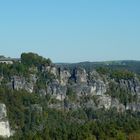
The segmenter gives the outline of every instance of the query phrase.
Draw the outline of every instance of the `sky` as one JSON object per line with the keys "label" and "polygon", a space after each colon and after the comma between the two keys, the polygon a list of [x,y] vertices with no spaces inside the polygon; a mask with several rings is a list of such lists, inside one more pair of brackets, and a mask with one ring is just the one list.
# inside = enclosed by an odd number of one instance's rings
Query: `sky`
{"label": "sky", "polygon": [[13,57],[20,57],[21,52],[34,52],[47,58],[51,58],[52,62],[70,62],[93,61],[122,60],[140,60],[140,0],[0,0],[0,55],[3,55]]}

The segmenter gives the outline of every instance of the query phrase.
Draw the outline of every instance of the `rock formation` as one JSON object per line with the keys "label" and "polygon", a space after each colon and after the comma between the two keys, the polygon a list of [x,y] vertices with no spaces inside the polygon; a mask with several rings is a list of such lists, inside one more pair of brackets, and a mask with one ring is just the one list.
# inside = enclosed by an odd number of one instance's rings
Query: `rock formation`
{"label": "rock formation", "polygon": [[7,112],[5,104],[0,103],[0,137],[7,138],[11,136],[12,135],[10,127],[9,122],[7,118]]}

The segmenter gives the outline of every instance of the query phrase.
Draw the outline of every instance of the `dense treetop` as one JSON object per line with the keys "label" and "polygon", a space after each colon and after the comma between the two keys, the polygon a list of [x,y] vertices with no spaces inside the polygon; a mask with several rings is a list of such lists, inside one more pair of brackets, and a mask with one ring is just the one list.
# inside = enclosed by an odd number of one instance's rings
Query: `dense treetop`
{"label": "dense treetop", "polygon": [[21,63],[27,65],[28,66],[32,66],[32,65],[36,66],[43,65],[50,65],[52,63],[50,59],[42,58],[44,57],[37,55],[39,54],[31,53],[22,53],[21,56]]}

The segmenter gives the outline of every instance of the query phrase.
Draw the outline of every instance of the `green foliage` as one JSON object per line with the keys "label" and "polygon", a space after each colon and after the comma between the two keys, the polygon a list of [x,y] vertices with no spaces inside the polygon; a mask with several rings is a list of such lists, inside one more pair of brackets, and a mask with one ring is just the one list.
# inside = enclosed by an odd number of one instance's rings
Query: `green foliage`
{"label": "green foliage", "polygon": [[117,140],[126,140],[126,137],[125,133],[121,132],[120,130],[117,134]]}
{"label": "green foliage", "polygon": [[74,92],[72,88],[68,87],[66,95],[67,95],[70,101],[75,101],[76,100],[76,96],[77,96],[75,92]]}
{"label": "green foliage", "polygon": [[[114,110],[107,111],[101,110],[84,109],[65,111],[60,111],[53,109],[47,108],[47,100],[41,97],[36,94],[30,94],[24,91],[11,91],[3,87],[0,87],[0,101],[6,104],[8,112],[8,117],[11,125],[14,130],[16,130],[16,134],[9,139],[19,140],[17,139],[26,140],[46,140],[44,139],[51,140],[100,140],[126,140],[127,135],[130,139],[134,134],[136,138],[139,136],[133,133],[140,130],[140,113],[135,113],[127,112],[123,114],[119,114]],[[35,105],[39,105],[44,109],[41,111],[33,110],[32,106]]]}
{"label": "green foliage", "polygon": [[112,70],[111,77],[112,78],[119,80],[122,79],[128,80],[129,79],[133,79],[134,77],[134,73],[127,70],[114,70],[113,72]]}
{"label": "green foliage", "polygon": [[106,67],[98,67],[97,69],[96,67],[96,71],[100,74],[103,74],[104,75],[109,73],[109,69]]}
{"label": "green foliage", "polygon": [[137,102],[138,97],[137,96],[139,95],[132,95],[132,93],[131,93],[125,88],[121,87],[117,84],[114,82],[110,82],[109,85],[110,88],[108,90],[106,94],[110,95],[112,98],[116,98],[122,103],[125,105],[129,103]]}
{"label": "green foliage", "polygon": [[114,69],[107,67],[97,67],[96,70],[99,74],[105,75],[109,75],[112,79],[118,80],[125,79],[123,80],[133,79],[134,77],[134,73],[133,72],[126,69]]}
{"label": "green foliage", "polygon": [[52,63],[50,59],[46,59],[41,56],[37,55],[39,54],[31,53],[22,53],[21,56],[21,62],[25,65],[30,66],[34,65],[35,66],[46,65],[50,65]]}

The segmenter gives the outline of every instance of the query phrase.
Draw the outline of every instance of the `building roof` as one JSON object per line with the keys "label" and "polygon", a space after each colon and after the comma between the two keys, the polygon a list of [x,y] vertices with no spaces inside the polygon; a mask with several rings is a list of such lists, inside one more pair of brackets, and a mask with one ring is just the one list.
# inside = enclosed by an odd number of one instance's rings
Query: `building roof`
{"label": "building roof", "polygon": [[0,61],[20,61],[22,59],[18,58],[0,58]]}

